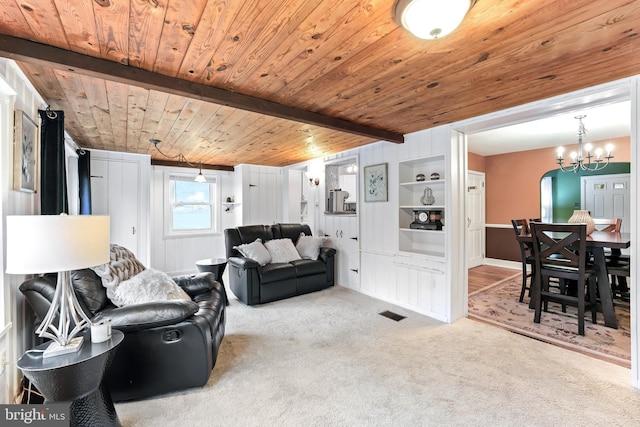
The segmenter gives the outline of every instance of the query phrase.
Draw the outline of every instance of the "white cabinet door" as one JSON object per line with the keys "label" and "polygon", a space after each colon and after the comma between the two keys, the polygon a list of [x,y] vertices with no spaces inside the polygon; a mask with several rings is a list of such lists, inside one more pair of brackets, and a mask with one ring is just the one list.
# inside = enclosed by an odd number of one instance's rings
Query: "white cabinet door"
{"label": "white cabinet door", "polygon": [[360,266],[359,240],[357,217],[340,217],[341,240],[342,239],[341,245],[344,249],[347,259],[345,275],[346,275],[346,286],[359,292],[360,288],[359,274]]}
{"label": "white cabinet door", "polygon": [[336,280],[336,284],[358,291],[360,288],[359,272],[360,264],[359,241],[357,217],[353,216],[329,215],[325,215],[325,233],[329,240],[329,246],[335,248],[337,252],[335,258]]}
{"label": "white cabinet door", "polygon": [[92,214],[97,215],[109,215],[109,162],[105,160],[91,159],[91,200]]}
{"label": "white cabinet door", "polygon": [[139,190],[140,165],[134,162],[110,161],[99,159],[91,159],[92,211],[96,215],[110,215],[110,237],[111,243],[120,245],[127,248],[137,255],[140,243],[138,239],[139,229],[139,213],[141,196]]}
{"label": "white cabinet door", "polygon": [[272,224],[280,222],[281,194],[281,190],[278,186],[278,171],[262,171],[257,168],[252,168],[245,177],[248,177],[247,181],[243,183],[243,225]]}
{"label": "white cabinet door", "polygon": [[110,205],[111,227],[111,242],[130,249],[134,254],[138,255],[139,207],[140,196],[138,191],[139,187],[139,164],[130,162],[110,162],[109,168],[110,182],[110,186],[109,199],[116,202]]}

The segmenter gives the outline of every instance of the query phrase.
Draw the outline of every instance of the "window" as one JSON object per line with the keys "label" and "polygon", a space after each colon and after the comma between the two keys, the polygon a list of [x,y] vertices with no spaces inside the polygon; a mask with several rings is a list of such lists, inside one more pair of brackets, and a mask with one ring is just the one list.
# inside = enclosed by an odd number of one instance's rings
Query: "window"
{"label": "window", "polygon": [[212,232],[216,232],[216,208],[216,183],[214,179],[207,178],[207,182],[201,183],[193,181],[193,177],[171,175],[169,178],[170,194],[170,200],[168,228],[169,234],[187,234]]}

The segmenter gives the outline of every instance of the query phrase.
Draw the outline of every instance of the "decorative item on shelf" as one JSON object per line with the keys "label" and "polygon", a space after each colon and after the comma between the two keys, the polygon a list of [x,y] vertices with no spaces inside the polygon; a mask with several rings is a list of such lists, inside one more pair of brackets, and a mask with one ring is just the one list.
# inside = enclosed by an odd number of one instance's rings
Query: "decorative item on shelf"
{"label": "decorative item on shelf", "polygon": [[425,181],[426,178],[424,174],[422,173],[420,173],[416,175],[416,181]]}
{"label": "decorative item on shelf", "polygon": [[435,198],[433,195],[432,189],[430,187],[426,187],[424,191],[423,195],[420,200],[423,205],[433,205],[435,202]]}
{"label": "decorative item on shelf", "polygon": [[427,230],[442,230],[443,225],[441,221],[441,210],[435,210],[431,211],[425,210],[414,210],[414,221],[408,226],[412,229]]}
{"label": "decorative item on shelf", "polygon": [[397,0],[394,10],[394,17],[397,23],[403,27],[415,36],[421,39],[436,39],[445,36],[455,30],[460,24],[469,10],[476,2],[476,0],[450,0],[444,1],[422,0]]}
{"label": "decorative item on shelf", "polygon": [[587,225],[587,235],[590,235],[595,229],[595,223],[588,210],[574,210],[572,215],[567,222],[577,224],[583,223]]}
{"label": "decorative item on shelf", "polygon": [[439,180],[440,178],[440,174],[436,172],[435,172],[431,174],[430,177],[431,180]]}
{"label": "decorative item on shelf", "polygon": [[410,229],[427,229],[429,220],[429,212],[424,210],[414,210],[414,221],[410,225]]}
{"label": "decorative item on shelf", "polygon": [[229,203],[233,203],[233,198],[231,197],[227,197],[226,202]]}
{"label": "decorative item on shelf", "polygon": [[[571,161],[567,167],[563,166],[564,160],[563,155],[564,151],[564,147],[558,147],[557,152],[557,162],[563,172],[572,172],[576,173],[580,170],[590,172],[604,169],[612,158],[613,145],[610,143],[605,145],[606,155],[603,159],[603,148],[597,148],[592,155],[593,146],[590,142],[583,145],[583,137],[587,132],[582,120],[587,115],[581,115],[573,117],[579,121],[578,130],[578,144],[577,151],[570,152]],[[586,157],[583,153],[583,147],[586,152]]]}
{"label": "decorative item on shelf", "polygon": [[75,215],[53,215],[7,216],[7,251],[6,272],[10,274],[40,274],[57,272],[57,283],[49,310],[36,331],[39,336],[54,340],[44,353],[43,358],[79,351],[84,337],[78,336],[91,322],[77,300],[70,278],[70,271],[93,267],[109,262],[110,256],[109,216]]}

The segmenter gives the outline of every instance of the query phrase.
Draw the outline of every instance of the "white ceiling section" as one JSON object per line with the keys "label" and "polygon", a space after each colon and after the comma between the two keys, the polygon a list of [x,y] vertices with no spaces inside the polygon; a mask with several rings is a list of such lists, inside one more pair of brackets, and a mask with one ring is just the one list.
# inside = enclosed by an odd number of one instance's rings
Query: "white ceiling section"
{"label": "white ceiling section", "polygon": [[468,151],[479,155],[486,156],[558,146],[576,144],[578,140],[578,121],[574,116],[581,115],[587,115],[583,120],[587,133],[583,141],[599,141],[626,136],[630,136],[630,101],[623,101],[560,114],[541,119],[468,135]]}

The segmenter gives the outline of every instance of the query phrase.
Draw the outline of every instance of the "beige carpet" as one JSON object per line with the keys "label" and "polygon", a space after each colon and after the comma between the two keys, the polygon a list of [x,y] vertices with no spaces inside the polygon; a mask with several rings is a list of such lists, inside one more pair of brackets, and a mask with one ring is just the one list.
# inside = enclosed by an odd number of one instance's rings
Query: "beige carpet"
{"label": "beige carpet", "polygon": [[[125,426],[446,426],[625,426],[640,425],[640,393],[630,386],[630,370],[619,366],[514,334],[500,328],[467,319],[446,325],[409,311],[339,287],[256,307],[246,307],[234,299],[228,309],[227,334],[222,344],[218,362],[206,386],[142,401],[116,404],[119,416]],[[398,322],[378,315],[386,309],[408,317]]]}
{"label": "beige carpet", "polygon": [[471,294],[469,298],[469,317],[489,322],[527,336],[606,359],[630,368],[631,353],[630,330],[630,315],[628,306],[616,306],[616,315],[619,326],[617,330],[605,326],[601,313],[598,313],[597,324],[591,323],[590,312],[585,323],[585,336],[578,335],[577,310],[573,307],[567,307],[567,313],[562,313],[559,305],[549,304],[549,312],[541,314],[541,323],[537,324],[533,322],[534,310],[530,309],[528,296],[521,304],[518,300],[521,287],[521,275],[495,284]]}

